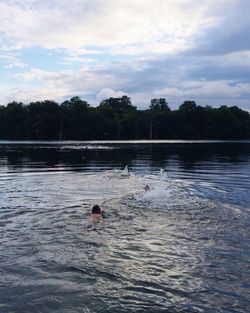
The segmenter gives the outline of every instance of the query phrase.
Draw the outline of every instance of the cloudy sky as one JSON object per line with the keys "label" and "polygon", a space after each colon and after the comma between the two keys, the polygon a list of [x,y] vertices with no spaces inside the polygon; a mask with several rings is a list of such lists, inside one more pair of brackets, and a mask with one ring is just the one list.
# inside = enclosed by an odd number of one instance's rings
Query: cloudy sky
{"label": "cloudy sky", "polygon": [[114,96],[128,95],[138,108],[147,108],[151,98],[165,97],[172,108],[176,108],[185,100],[195,100],[198,104],[215,106],[226,105],[236,105],[250,111],[250,0],[42,0],[0,0],[1,21],[0,26],[0,104],[4,105],[13,100],[26,102],[49,99],[60,101],[77,95],[95,106],[103,99]]}

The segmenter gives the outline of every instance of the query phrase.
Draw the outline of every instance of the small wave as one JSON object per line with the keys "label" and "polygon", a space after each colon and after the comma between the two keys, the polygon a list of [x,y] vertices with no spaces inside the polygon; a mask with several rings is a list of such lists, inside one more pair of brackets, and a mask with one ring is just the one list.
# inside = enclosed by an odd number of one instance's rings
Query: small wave
{"label": "small wave", "polygon": [[65,146],[60,146],[60,150],[113,150],[117,148],[115,147],[110,146],[96,145],[74,145],[76,146],[68,145],[63,145]]}

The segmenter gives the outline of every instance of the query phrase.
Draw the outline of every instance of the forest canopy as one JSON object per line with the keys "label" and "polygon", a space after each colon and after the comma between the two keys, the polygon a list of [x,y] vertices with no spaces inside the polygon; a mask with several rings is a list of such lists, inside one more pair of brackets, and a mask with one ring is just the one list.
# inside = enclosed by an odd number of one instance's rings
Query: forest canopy
{"label": "forest canopy", "polygon": [[176,111],[171,109],[165,98],[160,98],[152,99],[148,108],[144,110],[139,110],[133,106],[129,97],[125,96],[118,98],[111,98],[104,100],[96,107],[92,106],[81,98],[76,96],[60,104],[52,100],[38,101],[27,104],[19,102],[12,102],[4,106],[0,106],[0,140],[118,140],[141,139],[250,139],[250,114],[236,106],[222,106],[218,108],[197,105],[195,101],[184,101]]}

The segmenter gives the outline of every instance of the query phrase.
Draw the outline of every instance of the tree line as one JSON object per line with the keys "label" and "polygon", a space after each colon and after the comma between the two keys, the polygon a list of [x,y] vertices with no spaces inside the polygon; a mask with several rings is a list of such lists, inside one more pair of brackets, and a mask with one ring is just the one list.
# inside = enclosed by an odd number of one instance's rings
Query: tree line
{"label": "tree line", "polygon": [[32,102],[28,104],[24,104],[20,102],[14,102],[10,103],[6,106],[0,106],[0,140],[118,140],[141,139],[250,139],[250,114],[236,106],[222,106],[218,108],[197,105],[194,101],[184,101],[177,110],[171,110],[165,98],[152,99],[148,108],[144,110],[139,110],[131,104],[131,99],[125,95],[119,98],[111,98],[101,101],[98,107],[91,106],[79,97],[74,97],[60,104],[54,101],[49,100]]}

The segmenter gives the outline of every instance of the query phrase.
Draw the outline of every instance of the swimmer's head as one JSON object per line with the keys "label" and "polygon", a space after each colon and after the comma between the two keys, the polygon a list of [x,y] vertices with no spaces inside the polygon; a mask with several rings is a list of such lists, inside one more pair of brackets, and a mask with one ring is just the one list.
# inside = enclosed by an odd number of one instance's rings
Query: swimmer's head
{"label": "swimmer's head", "polygon": [[144,189],[145,189],[146,193],[148,191],[150,191],[150,186],[147,184]]}
{"label": "swimmer's head", "polygon": [[101,214],[101,212],[102,214],[101,209],[99,205],[94,205],[92,208],[92,214]]}

